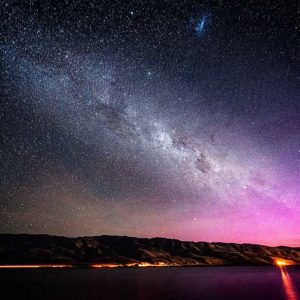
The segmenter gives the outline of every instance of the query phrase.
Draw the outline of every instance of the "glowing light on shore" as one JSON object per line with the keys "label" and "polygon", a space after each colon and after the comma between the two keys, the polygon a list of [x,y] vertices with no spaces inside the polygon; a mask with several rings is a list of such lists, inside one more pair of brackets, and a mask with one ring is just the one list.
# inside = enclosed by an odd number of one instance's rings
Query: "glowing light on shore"
{"label": "glowing light on shore", "polygon": [[284,261],[282,261],[278,260],[277,262],[276,260],[276,264],[279,266],[285,266],[288,264]]}
{"label": "glowing light on shore", "polygon": [[163,262],[152,263],[146,262],[139,262],[141,263],[137,263],[119,264],[92,264],[91,267],[94,268],[108,268],[125,267],[161,267],[172,266],[169,264],[167,264]]}
{"label": "glowing light on shore", "polygon": [[0,269],[18,269],[16,268],[24,269],[51,268],[76,268],[81,267],[102,268],[107,268],[138,267],[159,267],[176,266],[162,262],[152,263],[145,262],[141,262],[139,263],[117,264],[102,263],[98,263],[87,266],[70,265],[64,264],[44,264],[38,265],[40,264],[22,265],[0,265]]}
{"label": "glowing light on shore", "polygon": [[69,268],[73,266],[71,265],[0,265],[0,268],[10,269],[19,268]]}
{"label": "glowing light on shore", "polygon": [[273,258],[276,265],[280,267],[280,266],[284,266],[295,265],[296,263],[294,261],[286,259],[278,258]]}
{"label": "glowing light on shore", "polygon": [[167,266],[169,265],[163,262],[153,263],[144,262],[142,262],[138,264],[138,267],[160,267]]}
{"label": "glowing light on shore", "polygon": [[94,264],[90,266],[93,268],[111,268],[122,267],[122,265],[116,264]]}

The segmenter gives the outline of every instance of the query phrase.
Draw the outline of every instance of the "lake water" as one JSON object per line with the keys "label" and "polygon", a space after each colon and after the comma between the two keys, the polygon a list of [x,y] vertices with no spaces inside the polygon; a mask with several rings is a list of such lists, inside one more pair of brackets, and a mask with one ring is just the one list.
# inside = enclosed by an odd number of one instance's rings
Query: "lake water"
{"label": "lake water", "polygon": [[300,267],[292,267],[280,268],[271,267],[203,267],[153,268],[111,269],[32,269],[0,270],[1,295],[8,293],[5,299],[31,299],[92,300],[111,299],[150,300],[167,299],[182,300],[195,299],[208,300],[212,299],[225,300],[258,300],[262,299],[279,300],[300,300]]}

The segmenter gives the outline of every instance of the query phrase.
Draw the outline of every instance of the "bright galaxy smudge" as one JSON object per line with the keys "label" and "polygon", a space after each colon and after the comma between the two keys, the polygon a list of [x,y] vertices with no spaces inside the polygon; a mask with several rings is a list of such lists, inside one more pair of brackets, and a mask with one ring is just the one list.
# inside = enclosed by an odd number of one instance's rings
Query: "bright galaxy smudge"
{"label": "bright galaxy smudge", "polygon": [[203,15],[197,22],[195,28],[195,32],[196,30],[197,35],[200,35],[205,31],[208,20],[208,16],[207,15]]}

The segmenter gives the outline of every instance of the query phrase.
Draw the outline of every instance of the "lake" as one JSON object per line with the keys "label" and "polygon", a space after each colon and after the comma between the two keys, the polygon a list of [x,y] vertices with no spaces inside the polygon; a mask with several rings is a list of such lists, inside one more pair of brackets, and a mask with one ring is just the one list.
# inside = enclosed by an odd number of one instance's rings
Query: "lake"
{"label": "lake", "polygon": [[95,269],[0,269],[1,294],[8,292],[6,299],[55,299],[90,300],[113,299],[148,300],[167,299],[182,300],[195,299],[208,300],[212,299],[227,300],[258,300],[262,299],[279,300],[297,300],[300,293],[300,267],[293,266],[280,268],[272,266],[268,267],[195,267],[153,268]]}

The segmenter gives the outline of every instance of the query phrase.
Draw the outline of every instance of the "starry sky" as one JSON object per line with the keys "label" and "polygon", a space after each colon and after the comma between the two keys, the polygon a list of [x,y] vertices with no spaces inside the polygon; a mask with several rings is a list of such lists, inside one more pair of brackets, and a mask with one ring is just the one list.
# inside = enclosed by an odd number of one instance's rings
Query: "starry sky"
{"label": "starry sky", "polygon": [[137,0],[128,1],[74,0],[4,0],[1,4],[1,35],[0,50],[1,62],[0,159],[0,229],[2,233],[43,233],[71,236],[108,234],[147,237],[160,236],[184,240],[262,243],[263,244],[300,246],[300,41],[300,7],[297,1],[243,1]]}

